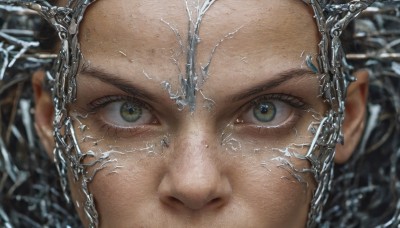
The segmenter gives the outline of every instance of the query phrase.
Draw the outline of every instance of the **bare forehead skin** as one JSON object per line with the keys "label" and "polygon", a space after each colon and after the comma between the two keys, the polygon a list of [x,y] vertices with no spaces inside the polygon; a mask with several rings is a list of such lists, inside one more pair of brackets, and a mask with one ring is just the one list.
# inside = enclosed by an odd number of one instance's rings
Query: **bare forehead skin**
{"label": "bare forehead skin", "polygon": [[[132,0],[98,0],[92,5],[85,18],[83,25],[84,38],[102,42],[110,48],[119,48],[126,43],[137,49],[149,46],[153,48],[176,45],[176,37],[161,19],[169,23],[178,29],[183,37],[186,37],[188,18],[185,6],[185,0],[174,0],[166,1],[148,0],[144,1]],[[301,0],[250,0],[246,1],[236,0],[220,0],[215,2],[205,16],[202,25],[201,31],[202,43],[211,42],[211,46],[222,37],[236,28],[243,27],[243,32],[252,35],[257,34],[260,38],[257,42],[272,42],[288,40],[294,41],[298,40],[293,38],[306,36],[303,40],[314,41],[317,33],[309,33],[310,29],[315,29],[315,23],[310,12]],[[192,19],[196,19],[194,4],[190,4],[193,12]],[[203,1],[199,1],[201,5]],[[236,48],[236,45],[232,44]]]}
{"label": "bare forehead skin", "polygon": [[[311,10],[300,0],[250,0],[246,1],[236,0],[218,0],[206,13],[201,24],[197,60],[198,65],[205,65],[209,58],[211,51],[222,38],[240,28],[233,38],[223,42],[219,48],[213,60],[210,72],[212,76],[207,87],[231,80],[235,80],[239,77],[251,80],[269,75],[292,68],[298,68],[305,63],[303,54],[316,54],[318,38],[316,26]],[[180,33],[185,48],[187,48],[188,22],[188,16],[184,0],[171,0],[167,1],[149,0],[144,1],[134,0],[97,0],[89,9],[82,24],[80,37],[84,56],[95,66],[106,66],[116,74],[124,76],[129,72],[129,76],[144,79],[143,70],[147,71],[156,80],[162,80],[177,81],[176,68],[171,60],[171,56],[179,50],[178,40],[171,27]],[[195,23],[197,16],[194,1],[188,0],[190,9],[192,13],[192,22]],[[212,88],[209,95],[219,92],[220,88]],[[154,82],[141,82],[145,88],[147,83],[154,87]],[[185,59],[181,59],[181,63],[184,70]],[[250,75],[248,69],[256,69]],[[205,1],[199,1],[200,5]]]}

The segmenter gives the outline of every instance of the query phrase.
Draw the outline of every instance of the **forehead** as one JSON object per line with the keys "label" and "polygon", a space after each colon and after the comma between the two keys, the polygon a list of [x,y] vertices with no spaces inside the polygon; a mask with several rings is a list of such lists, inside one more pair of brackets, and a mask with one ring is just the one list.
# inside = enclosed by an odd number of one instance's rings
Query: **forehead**
{"label": "forehead", "polygon": [[[316,55],[318,51],[318,34],[311,9],[300,0],[251,0],[247,1],[231,0],[218,0],[211,6],[202,19],[198,35],[199,42],[195,53],[196,77],[201,73],[201,68],[209,62],[212,51],[220,41],[224,40],[213,55],[211,65],[207,74],[210,76],[202,90],[206,95],[218,103],[219,99],[231,93],[235,93],[242,89],[260,84],[278,74],[296,68],[306,68],[304,61],[306,55]],[[178,88],[179,77],[191,63],[187,62],[189,47],[188,36],[194,35],[189,26],[193,27],[198,18],[197,11],[207,1],[189,0],[179,0],[163,1],[149,0],[145,1],[129,0],[98,0],[88,9],[81,27],[80,36],[81,48],[84,58],[94,67],[103,69],[140,86],[149,91],[155,91],[154,87],[161,89],[160,83],[164,81],[171,82],[174,90]],[[230,34],[235,34],[229,39],[224,39]],[[153,80],[143,80],[149,78]]]}
{"label": "forehead", "polygon": [[[170,48],[178,43],[172,28],[177,29],[182,37],[187,37],[189,18],[186,7],[187,5],[191,15],[191,19],[194,24],[197,17],[196,11],[203,1],[183,0],[160,1],[154,0],[141,1],[136,0],[98,0],[89,8],[82,27],[82,42],[86,42],[90,50],[99,50],[98,43],[108,44],[100,47],[103,50],[120,48],[140,50],[149,50],[153,51],[158,48]],[[310,9],[300,0],[250,0],[246,1],[232,0],[219,0],[209,9],[202,20],[200,33],[202,46],[211,46],[227,34],[241,27],[241,33],[236,36],[246,39],[241,41],[241,45],[232,42],[224,48],[241,49],[247,49],[258,44],[273,50],[274,48],[285,49],[286,43],[290,42],[304,48],[304,44],[315,41],[317,34],[315,23]]]}

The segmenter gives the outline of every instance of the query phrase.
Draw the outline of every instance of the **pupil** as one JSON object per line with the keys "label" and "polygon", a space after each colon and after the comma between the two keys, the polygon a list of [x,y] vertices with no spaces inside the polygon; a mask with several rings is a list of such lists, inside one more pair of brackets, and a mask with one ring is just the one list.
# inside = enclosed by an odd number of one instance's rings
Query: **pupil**
{"label": "pupil", "polygon": [[276,113],[276,108],[274,104],[269,102],[265,102],[260,104],[259,104],[254,108],[253,113],[256,119],[261,122],[268,122],[272,121],[275,117]]}
{"label": "pupil", "polygon": [[261,105],[260,109],[261,113],[265,114],[266,113],[267,113],[269,109],[269,105],[265,104],[263,105]]}

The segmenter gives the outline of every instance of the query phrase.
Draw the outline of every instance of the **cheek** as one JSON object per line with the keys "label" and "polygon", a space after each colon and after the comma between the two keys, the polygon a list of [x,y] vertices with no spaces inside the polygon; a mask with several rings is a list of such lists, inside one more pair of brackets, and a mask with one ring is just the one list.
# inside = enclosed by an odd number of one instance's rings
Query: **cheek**
{"label": "cheek", "polygon": [[288,167],[287,163],[283,162],[278,159],[272,161],[269,157],[268,159],[261,162],[258,159],[251,164],[237,165],[241,168],[236,170],[242,174],[234,174],[237,178],[235,182],[238,194],[246,208],[250,208],[255,217],[262,218],[264,224],[268,224],[277,227],[299,227],[299,224],[306,224],[309,207],[315,186],[313,178],[310,174],[300,174],[293,170],[293,168],[300,170],[309,167],[308,162],[294,159],[290,159],[290,162],[293,167]]}
{"label": "cheek", "polygon": [[[100,223],[106,227],[109,226],[122,225],[126,226],[128,222],[133,222],[137,224],[140,224],[141,219],[152,216],[150,208],[156,208],[158,205],[157,194],[157,175],[138,167],[128,167],[115,174],[107,176],[103,175],[96,176],[96,178],[90,186],[91,191],[94,195],[96,200],[96,206],[100,215]],[[154,163],[153,167],[145,167],[150,170],[158,165]]]}
{"label": "cheek", "polygon": [[[112,156],[117,162],[101,169],[101,165],[95,165],[88,169],[88,173],[92,173],[100,169],[95,175],[93,179],[89,184],[89,192],[94,195],[95,204],[99,217],[99,222],[102,227],[136,227],[140,224],[145,223],[146,219],[151,217],[160,206],[157,193],[157,189],[161,178],[161,174],[165,172],[161,157],[144,154],[130,154],[128,155],[116,155]],[[75,184],[75,191],[81,187]],[[85,203],[81,200],[81,204]]]}
{"label": "cheek", "polygon": [[[236,156],[228,155],[224,158],[229,165],[224,168],[232,189],[231,199],[226,206],[226,213],[219,214],[220,219],[224,221],[234,220],[240,218],[241,221],[250,220],[253,227],[256,223],[261,226],[288,227],[296,227],[306,223],[309,206],[314,185],[311,175],[302,175],[308,186],[301,182],[293,176],[294,172],[286,167],[280,161],[263,162],[259,156]],[[169,217],[169,213],[159,200],[158,190],[161,180],[166,171],[165,157],[159,156],[123,156],[118,157],[118,165],[125,167],[115,172],[110,172],[106,169],[98,173],[89,186],[89,191],[93,193],[99,215],[100,224],[105,227],[112,226],[136,226],[140,224],[150,224],[148,220],[154,216],[156,222],[151,224],[158,224],[163,221],[176,220]],[[296,169],[308,167],[307,162],[297,160],[292,162]],[[81,187],[77,183],[74,187],[74,193]],[[78,202],[77,193],[75,197]],[[81,206],[78,210],[83,210]]]}
{"label": "cheek", "polygon": [[[150,133],[143,137],[143,132],[147,132],[146,129],[138,131],[138,137],[131,136],[131,133],[126,133],[115,132],[111,129],[103,129],[96,120],[92,114],[84,113],[71,113],[74,120],[75,130],[80,149],[86,156],[82,163],[85,168],[85,177],[90,180],[88,184],[88,188],[94,199],[99,218],[99,222],[102,227],[109,227],[113,226],[122,227],[131,227],[141,223],[142,219],[152,215],[152,209],[146,210],[143,209],[159,206],[157,199],[157,188],[161,175],[165,170],[163,162],[163,146],[161,142],[165,140],[162,134],[154,133]],[[72,195],[75,206],[84,224],[88,224],[84,210],[85,200],[85,196],[82,190],[81,180],[75,182],[70,178]],[[127,134],[132,137],[126,137]],[[128,225],[133,222],[132,226]]]}
{"label": "cheek", "polygon": [[[101,128],[91,114],[70,112],[74,120],[77,138],[81,149],[89,155],[82,161],[87,169],[85,177],[94,179],[89,183],[89,191],[93,194],[101,226],[108,227],[114,226],[135,227],[145,224],[149,226],[160,226],[168,220],[172,226],[186,224],[187,213],[173,213],[160,201],[159,187],[165,175],[174,175],[176,183],[191,175],[177,175],[181,173],[192,173],[221,175],[221,179],[227,179],[232,190],[229,199],[221,212],[207,214],[200,219],[203,225],[208,221],[217,221],[225,227],[234,221],[249,227],[297,227],[301,224],[306,224],[307,215],[314,185],[313,178],[308,174],[301,174],[301,170],[309,168],[309,162],[295,158],[295,153],[299,155],[306,153],[306,146],[311,140],[311,134],[307,129],[313,118],[307,115],[303,116],[295,126],[296,130],[289,128],[271,132],[267,129],[262,131],[257,128],[226,128],[222,137],[204,129],[182,134],[168,134],[163,128],[159,131],[152,128],[145,131],[123,133]],[[85,219],[83,209],[84,199],[80,183],[76,182],[72,187],[74,199],[81,205],[77,208],[82,218]],[[205,167],[215,171],[210,173]],[[213,227],[217,223],[210,223]]]}

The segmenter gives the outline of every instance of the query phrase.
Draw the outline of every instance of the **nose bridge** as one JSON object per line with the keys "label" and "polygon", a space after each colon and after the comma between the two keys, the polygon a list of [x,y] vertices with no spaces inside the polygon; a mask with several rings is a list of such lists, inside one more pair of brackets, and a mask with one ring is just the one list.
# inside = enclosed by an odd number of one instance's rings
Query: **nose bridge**
{"label": "nose bridge", "polygon": [[161,181],[159,189],[161,201],[171,206],[195,210],[199,210],[209,205],[222,205],[228,198],[231,189],[227,179],[223,174],[223,169],[217,158],[217,140],[213,139],[213,134],[208,127],[193,123],[185,126],[176,137],[174,142],[172,155],[168,163],[168,172]]}
{"label": "nose bridge", "polygon": [[[212,115],[204,110],[196,110],[196,112],[188,115],[182,121],[177,131],[176,138],[174,144],[174,151],[177,152],[182,151],[186,151],[186,153],[192,152],[193,153],[197,151],[197,153],[192,155],[198,155],[198,153],[205,155],[213,155],[209,153],[210,146],[214,147],[213,150],[216,150],[217,145],[215,125],[212,124],[213,120]],[[185,155],[180,153],[177,155]],[[200,107],[197,108],[201,109]]]}
{"label": "nose bridge", "polygon": [[196,186],[199,188],[206,188],[213,184],[211,183],[219,178],[219,171],[218,162],[216,156],[217,151],[216,141],[210,128],[198,122],[194,121],[191,123],[186,125],[181,131],[174,146],[174,153],[171,170],[171,174],[177,177],[178,179],[176,184]]}

